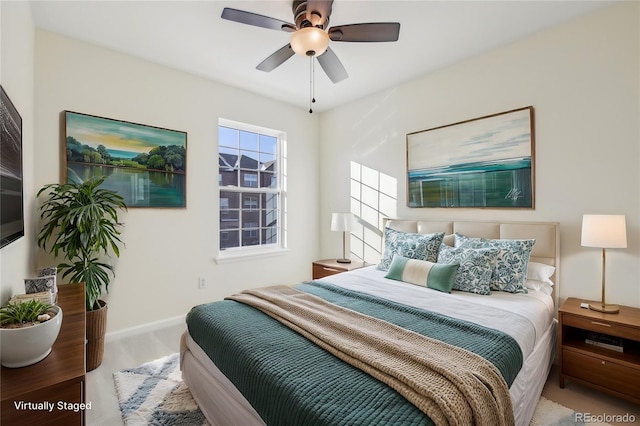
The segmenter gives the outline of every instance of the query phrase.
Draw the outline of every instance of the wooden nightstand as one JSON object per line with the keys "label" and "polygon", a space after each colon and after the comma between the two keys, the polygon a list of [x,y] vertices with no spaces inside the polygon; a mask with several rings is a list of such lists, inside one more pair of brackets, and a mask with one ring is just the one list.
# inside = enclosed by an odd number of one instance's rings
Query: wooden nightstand
{"label": "wooden nightstand", "polygon": [[351,263],[338,263],[336,259],[325,259],[323,260],[318,260],[313,262],[312,267],[312,278],[317,279],[343,272],[349,271],[367,266],[367,263],[362,261],[352,260]]}
{"label": "wooden nightstand", "polygon": [[[640,403],[640,309],[636,308],[621,306],[619,314],[607,314],[580,307],[581,299],[570,298],[559,308],[559,387],[564,388],[564,378],[569,378],[579,383],[636,403]],[[595,332],[623,338],[623,353],[585,343],[588,332]]]}

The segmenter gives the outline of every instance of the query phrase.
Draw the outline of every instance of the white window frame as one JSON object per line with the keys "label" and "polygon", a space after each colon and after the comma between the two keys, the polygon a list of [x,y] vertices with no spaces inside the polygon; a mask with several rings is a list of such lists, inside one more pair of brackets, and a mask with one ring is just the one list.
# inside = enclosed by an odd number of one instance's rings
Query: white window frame
{"label": "white window frame", "polygon": [[[256,133],[276,138],[276,158],[277,162],[276,179],[277,186],[275,188],[269,187],[260,188],[258,182],[258,187],[221,186],[220,177],[217,190],[218,208],[218,214],[222,213],[220,202],[220,191],[224,190],[241,193],[249,193],[278,194],[279,211],[277,228],[278,242],[274,244],[251,246],[239,246],[222,250],[220,246],[222,230],[218,228],[218,235],[217,254],[215,258],[217,263],[223,263],[241,260],[248,258],[254,258],[286,254],[288,251],[286,237],[286,204],[286,133],[284,132],[222,118],[218,119],[218,127],[226,127],[238,130]],[[241,201],[240,206],[240,216],[243,208]],[[240,233],[244,232],[240,228]],[[217,152],[219,152],[219,143]]]}

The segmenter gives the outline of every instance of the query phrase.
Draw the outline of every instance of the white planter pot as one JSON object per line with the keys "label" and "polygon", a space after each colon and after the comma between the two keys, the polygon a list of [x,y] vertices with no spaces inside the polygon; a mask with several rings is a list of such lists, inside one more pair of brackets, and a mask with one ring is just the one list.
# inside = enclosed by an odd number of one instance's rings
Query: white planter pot
{"label": "white planter pot", "polygon": [[59,333],[63,317],[61,308],[54,305],[52,309],[57,311],[56,315],[48,321],[29,327],[10,329],[0,329],[0,362],[3,367],[14,368],[22,367],[34,364],[45,358],[51,351],[51,349]]}

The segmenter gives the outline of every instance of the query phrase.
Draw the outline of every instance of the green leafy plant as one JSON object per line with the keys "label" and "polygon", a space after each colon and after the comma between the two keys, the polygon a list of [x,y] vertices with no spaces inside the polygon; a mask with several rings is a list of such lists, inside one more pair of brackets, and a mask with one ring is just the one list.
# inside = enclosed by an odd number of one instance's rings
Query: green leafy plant
{"label": "green leafy plant", "polygon": [[86,290],[86,303],[87,311],[100,308],[97,301],[103,289],[107,291],[111,278],[114,274],[113,267],[101,259],[111,251],[118,258],[120,254],[118,244],[122,242],[119,237],[121,224],[118,218],[118,210],[127,210],[124,199],[114,191],[99,188],[107,176],[103,176],[92,178],[81,183],[51,184],[45,186],[38,192],[38,196],[47,192],[47,198],[40,207],[40,215],[42,227],[37,240],[38,246],[46,250],[48,241],[53,241],[48,251],[58,258],[60,252],[68,263],[59,263],[58,268],[63,273],[62,278],[70,277],[70,282],[84,282]]}
{"label": "green leafy plant", "polygon": [[29,323],[38,323],[38,316],[45,314],[53,306],[36,300],[29,300],[16,303],[10,303],[0,309],[0,326],[15,325]]}

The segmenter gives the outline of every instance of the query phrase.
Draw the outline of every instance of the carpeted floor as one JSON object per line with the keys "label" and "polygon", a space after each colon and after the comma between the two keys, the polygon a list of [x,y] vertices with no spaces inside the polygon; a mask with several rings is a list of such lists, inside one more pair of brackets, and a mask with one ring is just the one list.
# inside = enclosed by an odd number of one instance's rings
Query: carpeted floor
{"label": "carpeted floor", "polygon": [[[179,367],[179,354],[176,353],[136,367],[118,372],[113,374],[116,390],[124,424],[128,426],[141,425],[161,425],[192,426],[209,424],[197,406],[188,389],[181,380],[181,373]],[[539,402],[530,426],[555,426],[584,425],[584,422],[577,422],[573,410],[546,399],[542,397]],[[594,426],[602,426],[606,423],[588,423]]]}

